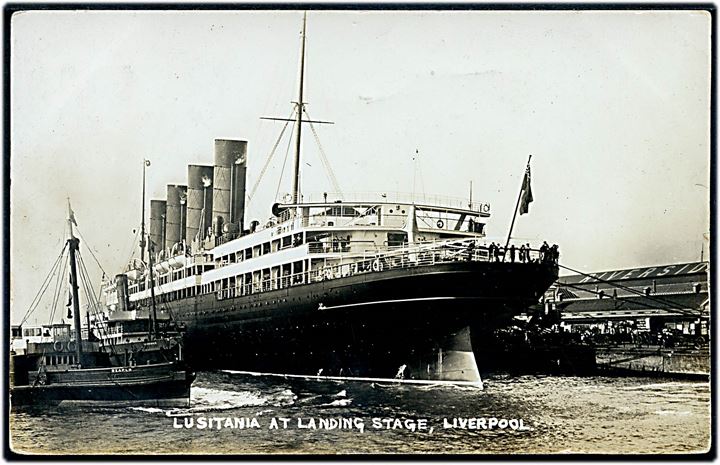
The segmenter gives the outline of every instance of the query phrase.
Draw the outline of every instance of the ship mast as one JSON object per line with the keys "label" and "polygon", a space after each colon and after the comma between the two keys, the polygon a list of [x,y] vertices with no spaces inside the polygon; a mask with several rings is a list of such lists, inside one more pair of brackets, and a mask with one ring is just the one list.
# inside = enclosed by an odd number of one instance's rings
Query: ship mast
{"label": "ship mast", "polygon": [[151,296],[151,305],[152,311],[151,316],[151,320],[150,337],[156,339],[158,331],[157,328],[157,317],[154,286],[155,288],[154,275],[153,271],[154,263],[153,256],[155,252],[152,240],[149,240],[148,258],[149,260],[149,284]]}
{"label": "ship mast", "polygon": [[79,250],[79,239],[73,236],[73,225],[76,221],[68,198],[68,221],[70,236],[68,240],[70,259],[70,276],[72,297],[74,326],[76,338],[76,355],[78,364],[82,366],[82,339],[79,303],[78,281],[76,263],[76,255]]}
{"label": "ship mast", "polygon": [[298,98],[296,103],[297,109],[297,114],[296,121],[297,125],[294,173],[292,189],[292,203],[297,204],[300,198],[300,172],[299,174],[300,166],[301,136],[302,124],[302,115],[304,107],[303,97],[304,83],[305,50],[306,34],[306,22],[307,14],[305,11],[303,18],[303,24],[301,36],[301,48],[300,71]]}
{"label": "ship mast", "polygon": [[[300,73],[299,79],[298,100],[294,102],[296,110],[296,114],[294,119],[287,118],[267,117],[261,117],[261,119],[268,120],[294,122],[297,126],[295,154],[292,189],[292,204],[296,204],[301,201],[300,188],[300,163],[302,128],[302,123],[310,123],[314,134],[313,123],[322,124],[334,124],[333,122],[317,120],[303,119],[302,116],[305,111],[303,99],[304,95],[305,54],[307,12],[305,12],[303,18],[303,24],[301,36]],[[276,149],[273,149],[266,163],[269,163]],[[324,156],[321,148],[321,156]],[[332,173],[329,167],[330,173],[332,179]],[[259,177],[262,178],[262,171]],[[315,134],[316,139],[318,134]]]}
{"label": "ship mast", "polygon": [[144,258],[145,246],[148,245],[148,253],[149,283],[151,298],[151,305],[152,309],[151,320],[150,337],[157,337],[157,319],[154,288],[154,279],[153,268],[154,264],[153,255],[155,253],[155,249],[151,239],[146,242],[144,214],[145,216],[145,203],[146,181],[146,168],[152,163],[147,159],[143,159],[143,174],[142,197],[141,230],[140,246],[141,248],[141,262],[144,262]]}
{"label": "ship mast", "polygon": [[142,195],[141,220],[141,227],[140,244],[141,254],[140,258],[141,262],[144,262],[144,255],[146,243],[145,240],[145,223],[144,218],[145,210],[146,172],[146,167],[150,165],[150,161],[144,158],[143,162]]}

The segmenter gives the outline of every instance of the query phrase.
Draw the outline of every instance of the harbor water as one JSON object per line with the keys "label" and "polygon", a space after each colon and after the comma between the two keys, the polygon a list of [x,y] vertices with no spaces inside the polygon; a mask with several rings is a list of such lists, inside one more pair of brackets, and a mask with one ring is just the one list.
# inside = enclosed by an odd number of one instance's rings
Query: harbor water
{"label": "harbor water", "polygon": [[337,382],[314,383],[282,380],[258,381],[223,372],[199,373],[193,387],[189,408],[103,407],[64,405],[44,409],[12,411],[10,415],[10,446],[17,453],[46,454],[472,454],[595,453],[697,453],[706,451],[710,444],[710,382],[639,378],[518,376],[493,375],[485,379],[484,391],[472,387],[395,385]]}

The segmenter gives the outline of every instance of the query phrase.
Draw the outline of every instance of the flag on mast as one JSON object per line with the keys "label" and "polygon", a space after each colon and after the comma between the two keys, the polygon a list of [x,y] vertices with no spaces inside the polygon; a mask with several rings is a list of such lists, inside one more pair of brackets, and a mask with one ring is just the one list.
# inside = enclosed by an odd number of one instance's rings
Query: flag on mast
{"label": "flag on mast", "polygon": [[68,301],[66,305],[67,309],[67,318],[72,318],[72,313],[71,309],[72,301],[72,293],[69,291],[68,297]]}
{"label": "flag on mast", "polygon": [[530,165],[528,164],[525,174],[522,187],[521,202],[519,211],[520,215],[525,214],[529,212],[529,204],[533,201],[533,197],[531,187],[531,176]]}
{"label": "flag on mast", "polygon": [[68,198],[68,218],[76,227],[77,225],[73,209],[71,207],[69,197]]}

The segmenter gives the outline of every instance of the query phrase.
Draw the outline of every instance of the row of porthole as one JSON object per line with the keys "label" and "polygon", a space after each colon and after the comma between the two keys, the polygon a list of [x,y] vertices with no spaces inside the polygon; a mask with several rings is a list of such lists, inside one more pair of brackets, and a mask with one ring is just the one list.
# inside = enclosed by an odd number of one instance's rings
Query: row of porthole
{"label": "row of porthole", "polygon": [[[262,354],[262,356],[273,355],[278,356],[285,356],[288,354],[286,353],[277,353],[277,352],[270,354],[266,352]],[[393,353],[390,349],[385,352],[389,355]],[[311,355],[315,354],[311,350],[306,354]],[[257,357],[261,356],[261,354],[257,353],[255,353],[256,358]],[[333,350],[329,353],[335,353],[338,351]],[[297,353],[293,352],[291,353],[294,355]],[[326,353],[328,352],[324,352],[322,353]]]}
{"label": "row of porthole", "polygon": [[[192,315],[201,315],[213,313],[217,313],[221,311],[226,311],[229,309],[227,308],[221,310],[211,311],[191,312]],[[259,307],[263,306],[262,302],[257,304],[253,303],[249,307],[244,305],[240,309]],[[269,301],[265,301],[264,305],[267,306],[281,302],[273,300],[272,303]],[[312,295],[307,297],[307,300],[311,300],[320,296],[318,295]],[[301,300],[301,298],[292,298],[292,301]],[[282,299],[282,302],[287,302],[287,299]],[[230,308],[234,311],[234,306]]]}
{"label": "row of porthole", "polygon": [[[192,315],[199,315],[219,313],[229,311],[227,310],[234,311],[236,308],[233,306],[227,307],[222,309],[209,311],[191,312]],[[263,304],[261,303],[252,303],[248,305],[243,305],[239,308],[241,309],[259,307],[261,307]],[[265,301],[264,305],[267,306],[278,303],[280,303],[280,300],[274,300],[272,301]],[[287,302],[287,299],[283,298],[281,302]]]}
{"label": "row of porthole", "polygon": [[[242,330],[238,330],[236,334],[241,335],[244,333],[256,333],[261,332],[261,333],[265,332],[264,328],[259,330],[248,330],[244,332]],[[318,327],[319,326],[314,324],[309,327],[314,328]],[[363,323],[360,327],[364,328],[367,326]],[[327,322],[326,321],[325,326],[329,326],[330,324],[331,323]],[[295,326],[295,329],[299,330],[300,328],[299,326]],[[279,328],[274,328],[275,331],[279,331]],[[284,328],[282,329],[286,329],[288,328]]]}

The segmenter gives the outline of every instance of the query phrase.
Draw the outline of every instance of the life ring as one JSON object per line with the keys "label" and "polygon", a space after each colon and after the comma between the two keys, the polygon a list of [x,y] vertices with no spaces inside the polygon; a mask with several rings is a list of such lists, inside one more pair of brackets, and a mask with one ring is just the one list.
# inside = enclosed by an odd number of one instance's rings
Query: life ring
{"label": "life ring", "polygon": [[40,373],[38,376],[37,380],[37,384],[40,385],[46,385],[47,383],[47,377],[46,373]]}
{"label": "life ring", "polygon": [[376,271],[381,271],[383,270],[383,266],[382,262],[378,259],[375,259],[372,264],[372,270],[378,272]]}
{"label": "life ring", "polygon": [[69,352],[73,352],[75,351],[77,347],[77,343],[74,341],[69,341],[67,344],[67,351]]}
{"label": "life ring", "polygon": [[442,228],[444,227],[444,223],[443,220],[439,219],[441,220],[436,221],[438,222],[436,223],[438,228]]}
{"label": "life ring", "polygon": [[53,345],[54,350],[57,352],[62,352],[63,350],[63,345],[61,341],[55,341]]}

